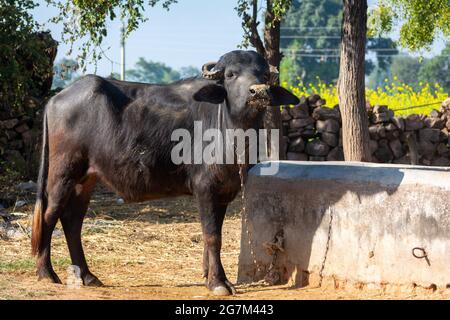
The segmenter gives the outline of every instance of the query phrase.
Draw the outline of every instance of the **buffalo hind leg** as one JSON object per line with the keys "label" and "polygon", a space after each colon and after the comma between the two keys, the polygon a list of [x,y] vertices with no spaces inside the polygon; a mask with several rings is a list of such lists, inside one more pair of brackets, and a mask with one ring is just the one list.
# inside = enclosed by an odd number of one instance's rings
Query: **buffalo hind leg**
{"label": "buffalo hind leg", "polygon": [[61,217],[61,221],[65,235],[71,258],[72,264],[78,266],[80,269],[80,275],[84,285],[91,286],[103,286],[102,282],[94,275],[89,270],[85,257],[82,245],[81,236],[82,225],[88,207],[92,192],[97,181],[95,174],[89,174],[77,185],[72,193],[62,216]]}
{"label": "buffalo hind leg", "polygon": [[[39,280],[45,279],[55,283],[62,283],[51,265],[51,240],[53,231],[58,220],[62,215],[67,205],[67,203],[76,185],[86,173],[87,169],[87,163],[80,152],[73,150],[71,152],[63,153],[50,153],[49,160],[48,173],[45,186],[46,194],[46,208],[42,207],[43,211],[38,219],[40,222],[35,226],[33,223],[33,233],[36,232],[40,238],[37,250],[37,274]],[[53,145],[54,149],[58,151],[60,145]],[[59,140],[58,143],[63,143]]]}
{"label": "buffalo hind leg", "polygon": [[227,205],[215,203],[215,202],[208,199],[210,197],[199,197],[200,216],[205,247],[204,251],[203,264],[205,275],[207,277],[206,286],[212,291],[214,295],[226,295],[235,294],[236,290],[226,277],[220,257],[221,245],[222,239],[221,235],[222,227]]}
{"label": "buffalo hind leg", "polygon": [[61,281],[53,269],[51,262],[51,240],[54,229],[58,220],[61,216],[65,206],[75,184],[72,179],[62,179],[53,180],[49,179],[47,207],[42,219],[41,234],[41,239],[37,259],[37,274],[39,280],[47,280],[54,283],[61,283]]}
{"label": "buffalo hind leg", "polygon": [[57,283],[61,284],[62,283],[58,276],[54,270],[51,263],[51,240],[52,234],[59,217],[59,211],[57,206],[48,206],[43,218],[42,225],[42,235],[41,242],[37,258],[37,270],[38,280],[46,280],[50,282]]}

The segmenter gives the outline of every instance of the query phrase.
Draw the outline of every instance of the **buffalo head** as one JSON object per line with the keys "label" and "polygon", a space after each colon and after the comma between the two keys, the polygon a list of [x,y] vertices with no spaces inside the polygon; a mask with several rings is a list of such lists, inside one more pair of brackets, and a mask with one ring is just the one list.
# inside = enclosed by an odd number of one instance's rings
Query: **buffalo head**
{"label": "buffalo head", "polygon": [[211,62],[204,65],[202,69],[202,77],[213,81],[206,85],[194,94],[194,99],[198,101],[203,101],[216,104],[221,103],[226,100],[231,116],[240,118],[256,116],[268,106],[290,105],[299,103],[299,99],[287,90],[279,86],[274,84],[274,80],[278,77],[276,68],[270,68],[263,56],[254,51],[235,50],[222,56],[217,63]]}

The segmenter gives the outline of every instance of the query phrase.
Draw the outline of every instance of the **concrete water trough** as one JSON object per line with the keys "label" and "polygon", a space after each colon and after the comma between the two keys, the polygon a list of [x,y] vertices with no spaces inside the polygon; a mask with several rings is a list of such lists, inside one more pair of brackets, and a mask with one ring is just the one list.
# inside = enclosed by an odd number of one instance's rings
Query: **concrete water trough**
{"label": "concrete water trough", "polygon": [[382,288],[425,288],[450,290],[450,168],[342,162],[298,162],[280,161],[278,173],[270,176],[260,174],[270,163],[259,164],[251,169],[245,187],[245,210],[242,222],[241,250],[239,259],[238,282],[245,283],[258,281],[264,279],[270,283],[289,283],[295,286],[331,285],[335,287]]}

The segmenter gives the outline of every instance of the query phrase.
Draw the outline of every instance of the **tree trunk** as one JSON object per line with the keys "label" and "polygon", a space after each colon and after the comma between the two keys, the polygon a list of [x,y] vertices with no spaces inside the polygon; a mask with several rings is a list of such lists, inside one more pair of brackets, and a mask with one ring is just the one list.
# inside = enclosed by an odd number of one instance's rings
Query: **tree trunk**
{"label": "tree trunk", "polygon": [[366,35],[367,25],[367,0],[343,0],[343,14],[340,65],[340,71],[338,85],[339,102],[342,119],[342,130],[344,155],[346,161],[371,161],[371,155],[369,145],[368,118],[365,99],[365,72],[364,68]]}
{"label": "tree trunk", "polygon": [[[279,70],[281,58],[280,49],[280,21],[274,21],[275,16],[273,12],[273,0],[267,0],[267,7],[265,17],[264,42],[265,42],[265,57],[271,69],[275,68]],[[283,144],[282,123],[280,108],[279,106],[272,106],[268,107],[264,117],[264,128],[269,130],[274,129],[279,129],[279,159],[282,160],[286,159],[286,151]]]}
{"label": "tree trunk", "polygon": [[274,21],[275,17],[273,10],[272,4],[273,0],[267,0],[267,9],[265,17],[264,41],[265,43],[265,56],[269,64],[270,65],[279,69],[281,59],[280,48],[280,21]]}

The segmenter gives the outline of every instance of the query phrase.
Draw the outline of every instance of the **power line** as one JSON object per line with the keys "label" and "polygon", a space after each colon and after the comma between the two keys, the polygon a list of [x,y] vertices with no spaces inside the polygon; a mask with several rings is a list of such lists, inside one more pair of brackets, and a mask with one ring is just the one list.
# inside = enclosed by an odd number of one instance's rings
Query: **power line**
{"label": "power line", "polygon": [[[299,57],[303,57],[322,58],[335,58],[340,57],[340,54],[330,54],[310,53],[298,53],[287,50],[282,50],[283,52],[293,56]],[[406,56],[410,56],[407,54],[378,54],[377,57],[387,57]],[[442,55],[439,57],[449,57],[450,59],[450,55],[446,56],[442,56]]]}
{"label": "power line", "polygon": [[321,49],[297,49],[285,48],[281,48],[279,49],[283,51],[296,52],[301,52],[310,53],[314,51],[335,52],[340,50],[339,48],[335,49],[325,49],[327,48]]}
{"label": "power line", "polygon": [[332,27],[334,26],[326,27],[304,27],[298,26],[296,27],[282,27],[279,29],[294,30],[292,29],[297,30],[332,30],[341,29],[341,27]]}
{"label": "power line", "polygon": [[333,58],[340,57],[340,55],[332,55],[314,54],[295,54],[294,52],[293,56],[299,57],[303,57],[320,58]]}
{"label": "power line", "polygon": [[[309,49],[294,49],[286,48],[282,48],[279,50],[283,50],[295,52],[304,52],[321,51],[330,52],[336,51],[340,51],[340,49],[338,48],[327,48]],[[398,51],[398,49],[377,48],[376,48],[372,49],[366,49],[369,51],[385,52],[388,51]]]}
{"label": "power line", "polygon": [[333,36],[315,35],[307,35],[303,36],[282,36],[279,38],[284,39],[303,39],[314,38],[331,39],[341,39],[341,37],[339,36]]}
{"label": "power line", "polygon": [[[336,36],[318,35],[304,35],[298,36],[300,35],[295,35],[291,36],[290,35],[286,36],[282,36],[279,38],[284,39],[303,39],[314,38],[333,39],[341,39],[341,36]],[[368,37],[365,39],[379,39],[379,37]]]}
{"label": "power line", "polygon": [[[285,51],[283,50],[282,52],[297,56],[308,56],[327,57],[338,57],[340,56],[340,52],[339,54],[332,54],[324,53],[326,54],[320,53],[298,53],[290,51]],[[377,54],[377,57],[394,57],[398,56],[405,57],[409,57],[409,55],[405,54]]]}
{"label": "power line", "polygon": [[[103,57],[111,63],[111,74],[113,74],[114,70],[114,65],[120,65],[118,66],[122,65],[120,63],[113,60],[107,55],[102,47],[103,46],[99,46],[99,48],[102,54],[103,54],[102,59]],[[109,47],[108,50],[110,49]]]}
{"label": "power line", "polygon": [[392,48],[394,49],[384,48],[370,48],[366,50],[371,51],[399,51],[399,49],[396,49]]}
{"label": "power line", "polygon": [[[106,60],[108,60],[113,66],[113,64],[120,65],[120,63],[115,61],[110,58],[109,57],[105,52],[103,48],[100,45],[99,48],[100,50],[103,55],[102,57],[106,58]],[[108,49],[109,51],[109,48]]]}

